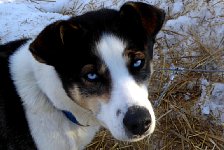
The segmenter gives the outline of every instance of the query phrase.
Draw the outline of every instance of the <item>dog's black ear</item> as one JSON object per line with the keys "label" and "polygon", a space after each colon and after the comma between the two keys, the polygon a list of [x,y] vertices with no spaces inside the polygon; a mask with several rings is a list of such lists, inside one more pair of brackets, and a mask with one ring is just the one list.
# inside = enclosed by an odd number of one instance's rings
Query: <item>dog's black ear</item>
{"label": "dog's black ear", "polygon": [[121,7],[120,12],[121,17],[127,20],[131,23],[134,22],[142,25],[147,33],[149,35],[154,38],[156,38],[155,37],[161,28],[163,24],[165,17],[165,12],[162,10],[151,5],[145,3],[139,2],[127,2]]}
{"label": "dog's black ear", "polygon": [[66,50],[66,47],[69,47],[69,43],[79,40],[80,37],[84,34],[84,30],[83,29],[79,24],[75,24],[74,22],[64,21],[58,21],[56,22],[51,24],[46,27],[37,37],[30,45],[29,49],[36,60],[42,63],[48,64],[49,65],[53,65],[59,61],[61,56],[63,55],[63,50]]}

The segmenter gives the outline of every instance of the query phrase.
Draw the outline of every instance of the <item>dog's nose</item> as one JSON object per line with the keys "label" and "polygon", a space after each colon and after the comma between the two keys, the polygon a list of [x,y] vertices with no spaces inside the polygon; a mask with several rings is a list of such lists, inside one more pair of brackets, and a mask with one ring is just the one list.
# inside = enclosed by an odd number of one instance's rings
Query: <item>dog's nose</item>
{"label": "dog's nose", "polygon": [[145,133],[149,128],[151,123],[151,117],[149,112],[145,107],[137,106],[132,106],[130,107],[129,107],[127,112],[126,113],[124,118],[123,121],[124,126],[126,127],[128,131],[132,133],[134,135],[141,135]]}

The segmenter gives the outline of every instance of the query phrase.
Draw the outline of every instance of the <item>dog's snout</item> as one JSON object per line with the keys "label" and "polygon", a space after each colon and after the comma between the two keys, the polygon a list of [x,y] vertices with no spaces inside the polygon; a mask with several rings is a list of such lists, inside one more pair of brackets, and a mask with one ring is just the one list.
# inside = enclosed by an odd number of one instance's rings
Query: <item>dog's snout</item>
{"label": "dog's snout", "polygon": [[145,107],[137,106],[132,106],[128,108],[128,110],[125,115],[123,121],[124,126],[126,127],[128,131],[134,135],[142,135],[149,129],[151,122],[151,117],[149,112]]}

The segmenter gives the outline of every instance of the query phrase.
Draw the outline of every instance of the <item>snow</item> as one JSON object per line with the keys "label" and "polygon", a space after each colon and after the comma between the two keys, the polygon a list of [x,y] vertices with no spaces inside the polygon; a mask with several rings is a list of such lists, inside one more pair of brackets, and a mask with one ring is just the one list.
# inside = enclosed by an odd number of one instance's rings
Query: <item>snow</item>
{"label": "snow", "polygon": [[207,115],[211,114],[210,113],[210,109],[209,105],[205,105],[201,108],[202,110],[202,114]]}
{"label": "snow", "polygon": [[184,100],[186,101],[191,100],[190,94],[191,95],[190,93],[186,93],[185,95],[184,93]]}
{"label": "snow", "polygon": [[179,12],[181,12],[181,11],[183,8],[183,3],[179,1],[175,3],[174,3],[172,11],[173,14],[175,14]]}
{"label": "snow", "polygon": [[21,3],[2,3],[0,6],[0,43],[4,43],[8,41],[17,39],[25,37],[31,38],[37,35],[44,27],[50,23],[55,22],[56,20],[65,19],[66,19],[70,16],[64,16],[58,13],[42,12],[40,11],[33,5]]}
{"label": "snow", "polygon": [[221,123],[224,123],[223,117],[224,115],[224,84],[220,83],[215,83],[213,84],[213,88],[214,88],[210,97],[210,100],[208,104],[210,106],[210,110],[211,110],[213,115],[217,118],[220,118]]}
{"label": "snow", "polygon": [[223,90],[224,88],[224,84],[219,83],[215,83],[214,88],[213,92],[212,90],[212,95],[211,99],[217,100],[219,103],[219,105],[223,105],[224,103],[224,94]]}
{"label": "snow", "polygon": [[224,122],[224,83],[211,83],[206,80],[207,79],[202,79],[201,82],[201,88],[202,90],[201,95],[199,101],[197,105],[201,108],[201,113],[204,115],[211,115],[217,118],[217,122],[223,124]]}
{"label": "snow", "polygon": [[168,20],[167,24],[166,22],[166,27],[169,28],[171,28],[177,30],[181,30],[181,27],[186,27],[195,23],[195,22],[194,20],[187,16],[181,16],[179,17],[174,20]]}
{"label": "snow", "polygon": [[[121,1],[114,0],[108,1],[110,0],[55,0],[50,2],[30,0],[0,0],[0,43],[4,43],[13,40],[25,37],[34,37],[47,25],[58,20],[69,18],[72,15],[78,15],[89,10],[93,10],[100,7],[117,8],[128,0],[119,0]],[[185,35],[189,29],[198,33],[201,37],[202,42],[209,46],[212,44],[216,44],[217,48],[224,46],[224,42],[222,42],[224,33],[224,24],[223,26],[224,19],[223,15],[224,9],[224,2],[220,2],[219,0],[213,0],[208,2],[208,3],[203,0],[196,1],[184,0],[176,0],[173,2],[166,0],[162,1],[158,0],[148,0],[147,2],[158,6],[166,11],[168,16],[173,16],[169,18],[164,26],[164,30],[169,30],[183,34],[184,35],[167,34],[164,32],[159,32],[158,38],[166,36],[170,45],[174,44],[185,39],[182,43],[183,49],[188,45],[193,44],[190,36],[187,40]],[[203,78],[201,81],[201,95],[198,102],[198,106],[200,107],[202,115],[214,115],[222,123],[224,123],[224,83],[211,83]],[[171,75],[170,80],[174,80],[175,75]],[[190,100],[187,92],[185,99]],[[181,66],[175,66],[175,68],[181,68]],[[71,15],[64,15],[69,14]]]}

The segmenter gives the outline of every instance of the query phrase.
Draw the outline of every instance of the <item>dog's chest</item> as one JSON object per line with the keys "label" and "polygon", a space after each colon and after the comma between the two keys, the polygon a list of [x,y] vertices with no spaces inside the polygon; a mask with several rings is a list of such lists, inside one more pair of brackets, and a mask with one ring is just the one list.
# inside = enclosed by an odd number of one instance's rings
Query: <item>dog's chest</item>
{"label": "dog's chest", "polygon": [[29,124],[31,129],[31,133],[33,136],[38,148],[42,150],[48,150],[52,149],[57,150],[74,150],[83,149],[86,145],[90,143],[95,134],[95,133],[98,129],[98,127],[83,127],[74,124],[65,118],[62,113],[54,110],[50,110],[43,112],[34,113],[26,110],[26,112]]}

